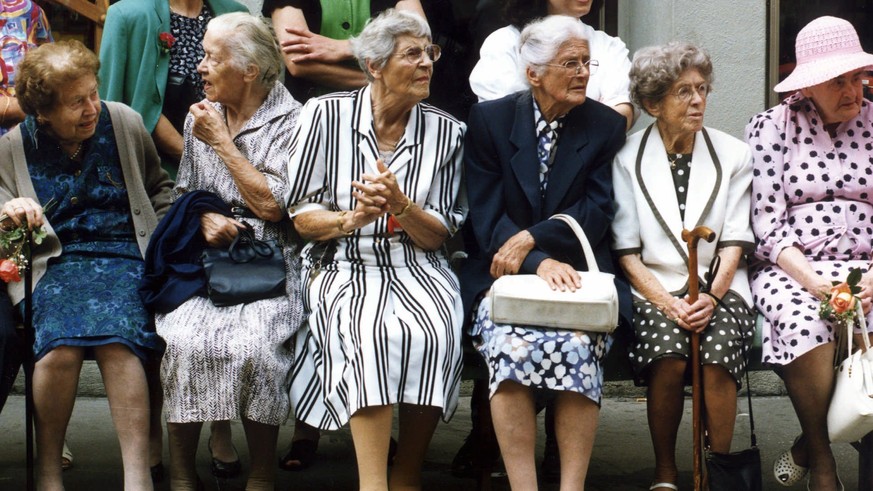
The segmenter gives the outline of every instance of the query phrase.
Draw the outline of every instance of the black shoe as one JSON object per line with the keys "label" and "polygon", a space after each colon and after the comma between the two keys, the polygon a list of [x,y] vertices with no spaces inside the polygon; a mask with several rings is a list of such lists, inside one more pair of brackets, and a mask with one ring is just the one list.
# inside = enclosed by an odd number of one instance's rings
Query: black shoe
{"label": "black shoe", "polygon": [[560,460],[557,442],[547,440],[540,469],[540,474],[543,481],[547,483],[560,483]]}
{"label": "black shoe", "polygon": [[164,479],[165,470],[162,462],[155,465],[150,467],[151,481],[155,484],[161,483]]}
{"label": "black shoe", "polygon": [[241,472],[241,463],[239,459],[237,451],[233,445],[234,453],[237,453],[237,460],[230,462],[224,462],[213,457],[211,445],[211,436],[208,442],[208,444],[211,460],[211,471],[214,477],[225,479],[232,479],[238,476]]}
{"label": "black shoe", "polygon": [[316,459],[316,454],[318,445],[318,441],[305,439],[301,439],[292,442],[288,451],[279,461],[278,467],[287,471],[299,471],[304,470],[314,463]]}

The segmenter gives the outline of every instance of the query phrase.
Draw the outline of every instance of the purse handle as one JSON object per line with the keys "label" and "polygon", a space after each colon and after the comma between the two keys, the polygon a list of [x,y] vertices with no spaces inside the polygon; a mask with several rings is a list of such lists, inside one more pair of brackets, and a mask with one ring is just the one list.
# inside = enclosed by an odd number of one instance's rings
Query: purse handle
{"label": "purse handle", "polygon": [[233,240],[228,248],[228,255],[235,263],[246,263],[252,261],[258,256],[266,258],[272,256],[273,251],[269,244],[255,238],[253,226],[246,222],[242,222],[245,226],[245,228],[238,227],[238,234]]}
{"label": "purse handle", "polygon": [[598,273],[600,272],[592,249],[586,235],[581,227],[578,223],[572,216],[565,214],[555,214],[549,218],[561,221],[567,224],[574,233],[581,244],[589,272]]}
{"label": "purse handle", "polygon": [[[855,303],[856,311],[856,316],[857,322],[862,331],[862,337],[865,350],[871,350],[871,345],[869,339],[865,315],[861,306],[861,302],[856,299]],[[851,355],[853,351],[853,330],[851,325],[847,323],[846,325],[847,345],[847,355]]]}

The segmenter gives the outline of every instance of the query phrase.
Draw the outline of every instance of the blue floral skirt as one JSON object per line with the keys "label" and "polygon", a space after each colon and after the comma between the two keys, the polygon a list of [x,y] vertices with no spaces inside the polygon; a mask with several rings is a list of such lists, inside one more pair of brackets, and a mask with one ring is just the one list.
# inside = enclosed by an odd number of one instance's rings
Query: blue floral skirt
{"label": "blue floral skirt", "polygon": [[[37,360],[58,346],[92,347],[115,343],[125,344],[139,357],[145,361],[151,351],[163,351],[163,342],[156,334],[152,322],[138,295],[137,288],[145,266],[134,243],[103,243],[102,247],[115,247],[114,255],[102,250],[98,256],[86,251],[65,250],[61,256],[50,260],[46,273],[37,284],[33,296],[33,322],[35,330],[34,352]],[[18,305],[23,314],[23,301]]]}
{"label": "blue floral skirt", "polygon": [[606,334],[492,323],[490,314],[491,306],[490,299],[486,295],[478,304],[471,332],[477,349],[486,361],[490,373],[489,389],[492,397],[502,381],[510,380],[532,388],[556,391],[571,391],[580,393],[599,404],[601,399],[603,382],[603,371],[601,362],[606,356],[613,342],[612,336]]}

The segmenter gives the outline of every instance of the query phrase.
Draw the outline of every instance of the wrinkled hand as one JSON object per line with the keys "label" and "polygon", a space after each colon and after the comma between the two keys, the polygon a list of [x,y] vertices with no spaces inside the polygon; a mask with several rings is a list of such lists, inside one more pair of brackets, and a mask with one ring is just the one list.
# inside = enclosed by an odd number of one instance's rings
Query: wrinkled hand
{"label": "wrinkled hand", "polygon": [[226,247],[231,243],[238,233],[238,228],[245,228],[245,225],[234,219],[218,213],[208,212],[200,215],[201,231],[208,245],[212,247]]}
{"label": "wrinkled hand", "polygon": [[[3,206],[0,214],[5,215],[16,227],[21,225],[26,222],[31,230],[41,227],[44,223],[44,219],[42,206],[31,198],[23,197],[9,200]],[[8,227],[8,222],[4,220],[3,226]]]}
{"label": "wrinkled hand", "polygon": [[569,291],[574,292],[581,287],[581,278],[577,271],[569,264],[560,262],[551,258],[547,258],[541,262],[537,269],[536,274],[547,282],[552,290]]}
{"label": "wrinkled hand", "polygon": [[863,274],[861,279],[857,285],[862,289],[858,294],[864,314],[868,314],[873,306],[873,268],[871,270]]}
{"label": "wrinkled hand", "polygon": [[397,214],[402,212],[408,203],[408,198],[400,189],[395,175],[385,165],[382,159],[378,159],[376,163],[379,174],[375,175],[371,174],[362,174],[362,182],[357,183],[356,188],[361,198],[365,199],[371,206],[379,206],[383,213]]}
{"label": "wrinkled hand", "polygon": [[298,54],[290,61],[297,63],[312,61],[317,61],[327,63],[337,63],[352,58],[348,43],[341,40],[337,40],[313,33],[309,29],[286,28],[285,31],[293,36],[281,42],[282,51],[286,54]]}
{"label": "wrinkled hand", "polygon": [[709,296],[701,293],[695,303],[691,304],[688,296],[681,299],[674,297],[667,306],[661,310],[667,317],[675,322],[683,329],[688,331],[702,333],[708,325],[715,309]]}
{"label": "wrinkled hand", "polygon": [[225,142],[231,141],[232,137],[223,116],[208,102],[204,100],[196,103],[190,106],[190,111],[193,117],[192,133],[198,139],[214,148]]}
{"label": "wrinkled hand", "polygon": [[522,264],[528,253],[532,250],[535,245],[535,241],[531,234],[526,230],[522,230],[507,240],[494,256],[491,264],[490,273],[494,278],[498,278],[506,274],[517,274]]}

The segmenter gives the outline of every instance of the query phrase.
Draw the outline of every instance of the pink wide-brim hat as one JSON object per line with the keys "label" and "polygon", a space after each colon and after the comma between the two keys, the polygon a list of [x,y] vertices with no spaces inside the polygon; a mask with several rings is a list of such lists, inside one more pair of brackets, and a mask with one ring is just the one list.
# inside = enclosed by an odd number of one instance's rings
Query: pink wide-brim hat
{"label": "pink wide-brim hat", "polygon": [[846,20],[830,16],[824,16],[811,21],[798,34],[795,42],[797,65],[789,76],[773,88],[777,92],[789,92],[817,85],[848,72],[873,66],[873,55],[863,52],[856,29]]}

